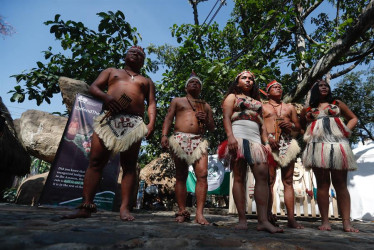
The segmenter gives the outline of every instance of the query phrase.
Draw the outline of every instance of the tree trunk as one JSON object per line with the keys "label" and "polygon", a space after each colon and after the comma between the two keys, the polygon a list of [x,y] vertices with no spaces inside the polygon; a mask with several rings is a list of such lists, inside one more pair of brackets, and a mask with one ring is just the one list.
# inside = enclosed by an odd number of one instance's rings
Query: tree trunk
{"label": "tree trunk", "polygon": [[311,86],[316,80],[320,78],[325,74],[333,67],[337,64],[339,60],[350,48],[360,37],[363,34],[374,25],[374,0],[371,0],[366,8],[358,18],[356,23],[352,28],[348,29],[344,36],[336,41],[330,50],[323,57],[318,60],[316,64],[311,67],[306,73],[304,78],[298,85],[295,93],[293,94],[291,93],[285,96],[284,102],[293,102],[300,101],[307,93]]}
{"label": "tree trunk", "polygon": [[190,1],[191,5],[192,4],[194,19],[194,23],[195,25],[199,25],[198,14],[197,7],[198,1]]}

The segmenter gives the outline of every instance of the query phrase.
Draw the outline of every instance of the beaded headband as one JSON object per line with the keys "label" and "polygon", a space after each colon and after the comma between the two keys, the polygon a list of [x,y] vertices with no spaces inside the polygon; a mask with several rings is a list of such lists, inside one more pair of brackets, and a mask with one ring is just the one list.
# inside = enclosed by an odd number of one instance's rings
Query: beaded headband
{"label": "beaded headband", "polygon": [[241,72],[235,77],[235,81],[237,81],[237,80],[241,75],[245,73],[249,73],[252,77],[253,75],[254,80],[255,79],[255,75],[251,72],[249,70],[245,70]]}
{"label": "beaded headband", "polygon": [[281,86],[282,88],[282,85],[278,82],[275,80],[274,80],[269,83],[268,84],[266,88],[266,92],[268,93],[271,87],[277,84]]}
{"label": "beaded headband", "polygon": [[185,84],[185,87],[187,87],[188,83],[192,80],[194,79],[198,81],[200,84],[202,88],[202,84],[203,85],[201,80],[196,74],[193,69],[189,78],[188,78]]}

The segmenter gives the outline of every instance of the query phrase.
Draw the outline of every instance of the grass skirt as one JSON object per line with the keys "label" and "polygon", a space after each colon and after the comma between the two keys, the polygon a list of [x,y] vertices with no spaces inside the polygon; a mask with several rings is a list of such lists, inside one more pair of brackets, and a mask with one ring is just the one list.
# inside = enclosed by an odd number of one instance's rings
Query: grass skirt
{"label": "grass skirt", "polygon": [[148,131],[147,127],[140,116],[123,114],[119,114],[104,120],[103,123],[99,123],[105,114],[103,113],[98,116],[94,118],[94,130],[102,141],[107,149],[112,151],[113,154],[126,151],[130,146],[139,141],[146,135]]}
{"label": "grass skirt", "polygon": [[301,150],[296,140],[291,138],[288,136],[283,136],[283,134],[282,133],[279,144],[280,146],[279,150],[273,150],[272,153],[274,159],[280,167],[287,167],[290,162],[295,159],[297,155]]}
{"label": "grass skirt", "polygon": [[209,145],[208,141],[206,139],[202,139],[201,135],[192,134],[188,133],[176,132],[175,134],[169,137],[169,144],[171,149],[177,157],[186,161],[188,165],[191,165],[201,158],[203,154],[207,154],[207,150]]}
{"label": "grass skirt", "polygon": [[352,171],[357,169],[357,164],[352,151],[348,142],[346,143],[322,143],[313,142],[307,144],[305,149],[303,153],[302,160],[303,164],[306,168],[317,167],[326,169],[337,170],[345,170]]}
{"label": "grass skirt", "polygon": [[308,168],[313,167],[317,167],[326,169],[345,170],[357,170],[357,164],[347,138],[351,132],[341,120],[339,117],[325,116],[318,119],[309,124],[305,133],[304,138],[307,144],[302,157],[303,165]]}

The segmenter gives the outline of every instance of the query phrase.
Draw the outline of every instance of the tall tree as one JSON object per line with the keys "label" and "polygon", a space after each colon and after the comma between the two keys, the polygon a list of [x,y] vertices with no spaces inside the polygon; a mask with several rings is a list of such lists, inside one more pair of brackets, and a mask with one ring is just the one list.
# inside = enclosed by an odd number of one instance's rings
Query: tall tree
{"label": "tall tree", "polygon": [[[157,56],[157,62],[148,61],[146,70],[154,70],[160,64],[166,67],[161,84],[157,85],[157,97],[159,110],[156,129],[160,130],[168,106],[172,97],[185,95],[184,83],[193,68],[204,81],[202,97],[210,103],[215,113],[216,124],[222,121],[221,102],[230,82],[239,70],[250,69],[256,76],[256,80],[263,88],[270,79],[276,79],[284,84],[286,95],[284,100],[288,102],[301,101],[315,80],[330,72],[332,79],[347,73],[358,65],[367,64],[373,59],[374,47],[373,31],[374,17],[374,0],[350,0],[337,2],[330,0],[310,0],[306,1],[294,0],[236,0],[231,18],[221,30],[216,23],[208,25],[195,20],[194,24],[173,25],[170,31],[180,45],[175,47],[166,44],[161,46],[150,45],[147,50]],[[55,83],[59,75],[69,76],[91,82],[91,77],[96,76],[97,72],[109,66],[121,66],[121,57],[129,43],[135,43],[139,36],[134,28],[124,21],[123,13],[98,13],[102,18],[98,32],[86,28],[83,24],[71,21],[63,22],[57,17],[45,24],[51,25],[51,31],[61,42],[62,47],[71,52],[71,57],[66,57],[61,54],[53,54],[50,48],[45,54],[48,64],[37,62],[38,67],[27,73],[15,76],[18,82],[26,80],[26,91],[20,85],[15,87],[13,100],[22,101],[28,93],[30,99],[36,99],[38,103],[49,100],[52,94],[59,91]],[[160,138],[157,132],[151,144],[146,145],[147,157],[158,156],[161,149],[157,146]],[[225,136],[221,125],[211,136],[212,152],[215,147]],[[205,1],[191,1],[193,9],[197,13],[193,16],[198,18],[197,8]],[[335,8],[334,16],[325,11],[330,8]],[[81,75],[82,72],[87,72],[87,75]]]}
{"label": "tall tree", "polygon": [[[70,20],[66,21],[61,20],[58,13],[53,20],[47,21],[44,24],[50,26],[50,31],[60,43],[65,53],[53,53],[52,46],[43,52],[46,62],[37,61],[37,67],[30,70],[24,73],[14,75],[18,83],[25,81],[25,90],[20,83],[11,91],[13,94],[10,101],[15,101],[22,102],[28,94],[29,101],[35,99],[38,105],[45,101],[49,103],[53,95],[60,92],[58,84],[58,77],[64,76],[85,81],[90,84],[94,81],[99,73],[106,68],[112,67],[121,68],[125,66],[124,57],[129,45],[136,44],[141,37],[136,28],[131,26],[125,19],[124,14],[120,11],[115,12],[109,11],[109,13],[101,12],[97,14],[101,19],[97,31],[85,27],[83,23]],[[147,71],[155,70],[156,65],[153,65],[150,59],[147,59],[145,63]]]}
{"label": "tall tree", "polygon": [[[167,67],[162,84],[158,85],[159,121],[158,128],[161,128],[161,124],[170,100],[175,96],[184,96],[184,83],[193,68],[204,80],[202,98],[209,102],[215,112],[216,123],[221,123],[222,115],[221,102],[230,82],[238,71],[249,68],[256,76],[256,80],[263,88],[270,79],[276,79],[284,84],[286,95],[283,99],[288,102],[301,101],[313,83],[327,73],[333,71],[335,67],[348,65],[345,69],[332,73],[330,77],[334,78],[347,73],[357,65],[370,62],[373,58],[374,46],[373,34],[374,14],[373,1],[339,1],[339,5],[334,5],[332,1],[313,0],[307,1],[288,0],[278,1],[236,0],[231,19],[221,31],[216,23],[210,26],[185,24],[172,26],[172,35],[181,46],[175,47],[169,45],[157,46],[150,46],[149,51],[156,54],[160,63]],[[217,131],[209,135],[213,153],[217,144],[224,139],[224,132],[222,126],[217,126]],[[331,18],[329,14],[325,12],[327,6],[331,8],[336,8],[337,15]],[[150,143],[147,150],[157,156],[159,149]],[[316,27],[306,29],[307,25]],[[155,143],[160,139],[155,136]]]}

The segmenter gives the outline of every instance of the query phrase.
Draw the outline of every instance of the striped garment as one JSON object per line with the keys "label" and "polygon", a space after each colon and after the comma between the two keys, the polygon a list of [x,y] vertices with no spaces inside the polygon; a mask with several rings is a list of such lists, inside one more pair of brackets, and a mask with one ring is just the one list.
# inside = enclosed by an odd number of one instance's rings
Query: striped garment
{"label": "striped garment", "polygon": [[348,138],[351,132],[345,125],[340,117],[340,109],[334,102],[326,106],[322,111],[317,108],[308,108],[307,110],[306,117],[309,122],[307,129],[304,135],[304,141],[307,143],[302,158],[304,166],[308,168],[313,167],[340,170],[357,170],[357,165],[353,153],[349,144]]}

